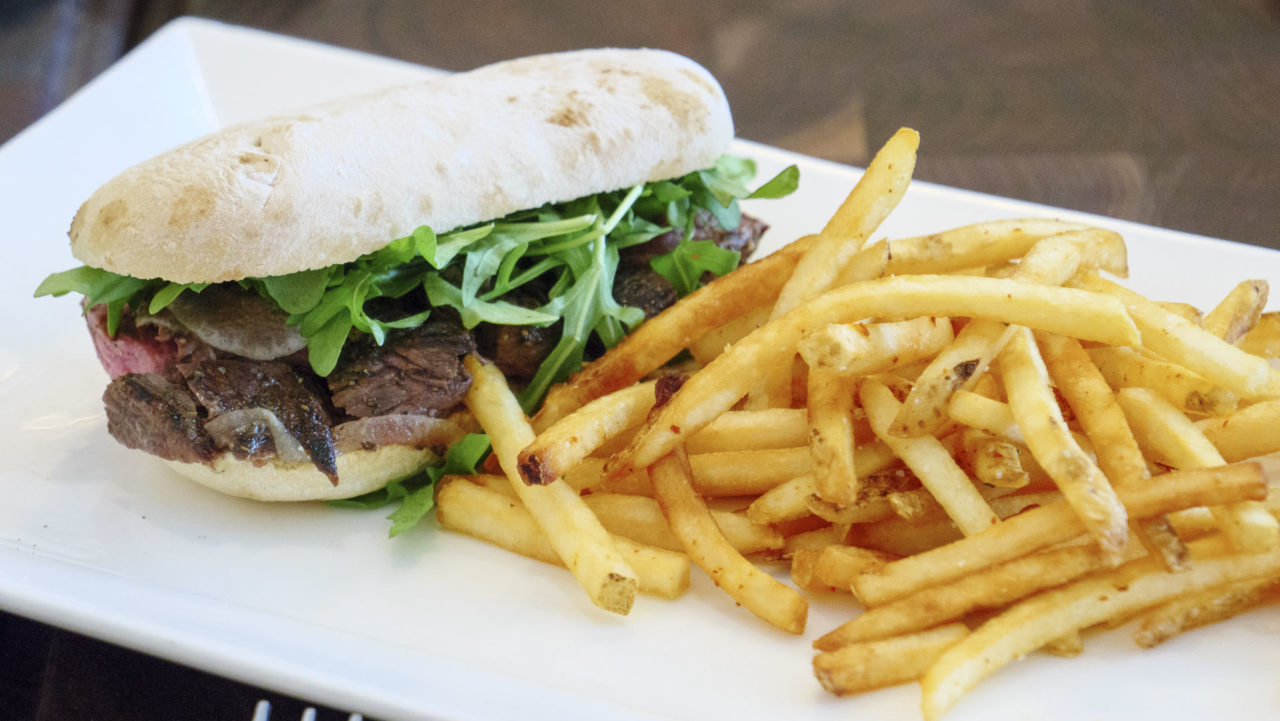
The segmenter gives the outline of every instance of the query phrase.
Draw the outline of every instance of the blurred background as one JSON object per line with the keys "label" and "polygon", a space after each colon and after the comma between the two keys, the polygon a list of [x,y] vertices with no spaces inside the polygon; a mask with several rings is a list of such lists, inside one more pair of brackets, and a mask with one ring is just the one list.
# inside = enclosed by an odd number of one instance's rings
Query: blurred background
{"label": "blurred background", "polygon": [[[923,136],[916,178],[1280,249],[1280,0],[974,0],[940,3],[923,0],[719,0],[612,3],[601,0],[369,0],[0,0],[0,143],[36,120],[169,20],[184,14],[213,18],[456,71],[528,53],[607,45],[663,47],[695,58],[721,79],[734,110],[739,136],[858,166],[900,125],[914,126]],[[301,718],[309,703],[193,671],[21,618],[0,613],[0,717],[21,721],[205,718],[250,719],[261,698],[273,704],[272,720]],[[351,711],[319,708],[316,719],[346,719]]]}

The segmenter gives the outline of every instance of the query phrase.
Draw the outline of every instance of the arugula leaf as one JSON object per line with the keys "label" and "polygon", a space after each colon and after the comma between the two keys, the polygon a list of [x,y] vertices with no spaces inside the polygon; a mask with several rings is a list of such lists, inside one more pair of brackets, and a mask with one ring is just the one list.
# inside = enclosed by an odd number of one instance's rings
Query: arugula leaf
{"label": "arugula leaf", "polygon": [[797,165],[790,165],[782,170],[777,175],[755,190],[747,197],[753,199],[775,199],[784,197],[791,194],[798,188],[800,175]]}
{"label": "arugula leaf", "polygon": [[687,241],[677,246],[669,253],[657,256],[650,260],[650,267],[669,281],[681,296],[686,295],[697,289],[705,272],[710,272],[718,276],[723,275],[737,268],[740,261],[740,252],[723,249],[711,241]]}
{"label": "arugula leaf", "polygon": [[487,454],[490,446],[488,436],[484,434],[469,434],[449,448],[443,461],[428,467],[418,474],[408,479],[391,482],[384,488],[352,498],[327,501],[328,506],[369,510],[383,507],[392,503],[401,502],[400,506],[386,517],[393,522],[388,536],[394,537],[416,525],[422,518],[434,508],[434,484],[447,475],[473,474],[477,472],[477,467]]}
{"label": "arugula leaf", "polygon": [[324,295],[330,277],[333,273],[333,267],[302,271],[286,275],[262,278],[267,294],[286,312],[292,314],[305,312],[316,306]]}

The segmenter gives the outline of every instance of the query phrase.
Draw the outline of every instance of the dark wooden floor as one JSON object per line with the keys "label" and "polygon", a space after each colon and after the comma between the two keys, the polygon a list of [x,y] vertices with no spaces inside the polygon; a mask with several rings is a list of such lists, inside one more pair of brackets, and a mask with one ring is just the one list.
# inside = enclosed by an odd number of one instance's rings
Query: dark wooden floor
{"label": "dark wooden floor", "polygon": [[[181,13],[210,17],[451,69],[462,69],[521,54],[602,45],[665,47],[694,57],[720,77],[734,107],[740,136],[858,165],[899,125],[915,126],[923,136],[918,178],[1272,247],[1280,248],[1280,3],[1276,0],[971,0],[945,3],[922,0],[701,0],[654,0],[627,4],[584,0],[385,0],[0,0],[0,142],[46,112],[165,22]],[[0,616],[0,717],[22,721],[75,719],[250,718],[254,701],[266,692],[217,680],[11,616]],[[278,719],[297,718],[303,703],[275,696]],[[197,699],[205,712],[183,715],[172,710]],[[153,698],[149,711],[136,704]]]}

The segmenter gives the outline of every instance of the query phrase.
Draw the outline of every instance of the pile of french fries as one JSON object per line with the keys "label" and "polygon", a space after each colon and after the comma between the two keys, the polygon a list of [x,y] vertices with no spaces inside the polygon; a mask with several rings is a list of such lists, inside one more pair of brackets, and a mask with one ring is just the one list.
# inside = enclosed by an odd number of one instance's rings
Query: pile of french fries
{"label": "pile of french fries", "polygon": [[[500,372],[476,357],[466,361],[475,379],[466,403],[492,439],[495,475],[445,478],[438,486],[438,523],[536,559],[567,566],[597,606],[625,615],[639,591],[673,599],[687,588],[694,563],[741,606],[785,632],[804,633],[809,592],[849,592],[866,610],[815,640],[814,675],[832,693],[848,694],[919,679],[925,719],[938,719],[985,676],[1028,652],[1080,653],[1082,630],[1137,620],[1134,637],[1143,648],[1265,602],[1280,584],[1280,507],[1267,482],[1280,483],[1280,313],[1266,313],[1267,282],[1244,281],[1210,312],[1142,297],[1101,275],[1127,276],[1125,241],[1109,230],[1047,219],[1000,220],[902,240],[870,240],[905,192],[914,168],[918,135],[907,128],[892,136],[825,228],[706,286],[657,317],[551,393],[537,417],[526,419]],[[789,560],[792,588],[766,569]]]}

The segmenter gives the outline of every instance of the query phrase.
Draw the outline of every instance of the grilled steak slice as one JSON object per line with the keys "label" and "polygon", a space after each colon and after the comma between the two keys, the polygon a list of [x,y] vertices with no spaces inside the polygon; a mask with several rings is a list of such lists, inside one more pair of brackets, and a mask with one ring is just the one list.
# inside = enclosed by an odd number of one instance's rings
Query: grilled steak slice
{"label": "grilled steak slice", "polygon": [[376,345],[371,337],[363,336],[345,351],[336,369],[327,378],[334,406],[356,418],[392,414],[411,414],[438,417],[446,415],[460,404],[470,386],[471,378],[463,366],[462,358],[475,350],[474,338],[458,323],[437,310],[426,323],[412,330],[392,332],[381,347]]}
{"label": "grilled steak slice", "polygon": [[638,307],[644,312],[646,320],[651,318],[675,303],[679,298],[678,294],[671,282],[657,272],[646,266],[618,268],[613,289],[614,297],[621,305]]}
{"label": "grilled steak slice", "polygon": [[127,447],[144,451],[168,460],[192,463],[208,462],[219,453],[212,438],[204,430],[196,402],[187,389],[155,373],[129,373],[116,377],[108,386],[103,397],[110,434]]}
{"label": "grilled steak slice", "polygon": [[[187,384],[197,401],[207,409],[212,419],[231,412],[259,408],[270,411],[299,443],[315,467],[337,484],[336,453],[331,427],[331,418],[323,401],[307,387],[305,379],[289,366],[280,362],[219,359],[195,363],[190,368]],[[240,458],[265,458],[275,454],[279,448],[267,424],[247,422],[233,430],[235,441],[229,449]]]}

